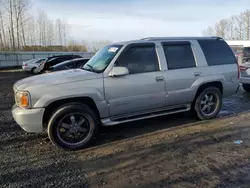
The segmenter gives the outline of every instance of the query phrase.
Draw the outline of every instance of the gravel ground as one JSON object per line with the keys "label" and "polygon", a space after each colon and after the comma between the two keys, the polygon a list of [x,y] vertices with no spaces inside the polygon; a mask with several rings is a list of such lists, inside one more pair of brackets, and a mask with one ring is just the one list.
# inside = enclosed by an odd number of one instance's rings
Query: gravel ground
{"label": "gravel ground", "polygon": [[[53,146],[45,133],[35,134],[26,133],[12,120],[11,109],[13,103],[12,84],[19,79],[28,76],[22,72],[0,72],[0,187],[103,187],[107,188],[126,187],[181,187],[250,187],[250,165],[249,161],[250,151],[250,128],[249,124],[250,116],[250,94],[241,91],[236,95],[224,100],[223,107],[219,118],[211,121],[197,122],[186,113],[120,125],[113,127],[104,128],[100,137],[90,149],[74,152],[66,152]],[[242,144],[235,144],[234,140],[243,140]]]}

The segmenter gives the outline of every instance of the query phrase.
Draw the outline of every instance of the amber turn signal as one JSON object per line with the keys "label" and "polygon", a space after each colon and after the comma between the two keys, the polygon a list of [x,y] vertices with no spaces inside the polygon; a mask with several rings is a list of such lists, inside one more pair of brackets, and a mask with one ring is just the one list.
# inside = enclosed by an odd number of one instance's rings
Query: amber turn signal
{"label": "amber turn signal", "polygon": [[29,105],[29,99],[27,94],[26,93],[22,93],[20,96],[20,106],[23,107],[28,107]]}

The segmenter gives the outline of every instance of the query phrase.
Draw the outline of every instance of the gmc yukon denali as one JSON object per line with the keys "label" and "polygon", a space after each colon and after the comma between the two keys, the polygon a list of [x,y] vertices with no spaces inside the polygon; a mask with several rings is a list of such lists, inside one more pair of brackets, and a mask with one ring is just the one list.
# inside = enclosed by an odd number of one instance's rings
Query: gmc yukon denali
{"label": "gmc yukon denali", "polygon": [[62,71],[29,77],[16,82],[13,87],[15,95],[15,104],[11,112],[15,120],[26,132],[41,132],[46,129],[50,139],[56,146],[66,149],[75,150],[87,147],[97,135],[100,126],[108,126],[154,117],[192,110],[201,121],[215,118],[221,109],[223,97],[227,97],[236,93],[239,87],[239,71],[235,57],[231,49],[221,37],[198,37],[152,38],[123,42],[108,45],[99,51],[80,69]]}

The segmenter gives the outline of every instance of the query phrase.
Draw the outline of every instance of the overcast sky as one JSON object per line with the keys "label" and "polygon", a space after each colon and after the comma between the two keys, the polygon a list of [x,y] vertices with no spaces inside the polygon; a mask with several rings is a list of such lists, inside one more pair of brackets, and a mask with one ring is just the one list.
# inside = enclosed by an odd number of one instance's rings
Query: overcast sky
{"label": "overcast sky", "polygon": [[51,19],[62,18],[66,19],[70,27],[70,34],[77,40],[108,40],[115,41],[135,39],[151,36],[200,36],[204,28],[213,24],[223,18],[227,18],[232,15],[237,14],[250,8],[250,0],[33,0],[34,9],[36,10],[40,8],[46,11]]}

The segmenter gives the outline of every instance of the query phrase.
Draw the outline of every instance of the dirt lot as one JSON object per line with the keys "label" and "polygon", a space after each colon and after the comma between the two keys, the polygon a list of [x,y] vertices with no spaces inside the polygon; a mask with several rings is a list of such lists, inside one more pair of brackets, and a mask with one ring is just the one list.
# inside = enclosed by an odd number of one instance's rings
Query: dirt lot
{"label": "dirt lot", "polygon": [[[38,134],[29,134],[22,130],[13,120],[10,111],[13,103],[12,84],[18,79],[28,76],[21,72],[0,72],[0,187],[108,187],[112,188],[121,187],[141,187],[145,188],[158,187],[202,187],[250,187],[250,164],[249,160],[250,154],[250,113],[247,112],[250,107],[250,94],[241,91],[236,95],[224,101],[222,110],[219,119],[205,122],[197,122],[186,114],[175,115],[131,123],[103,129],[101,136],[94,146],[88,149],[76,152],[66,152],[53,146],[47,137],[46,133]],[[243,140],[242,144],[234,144],[235,140]]]}

